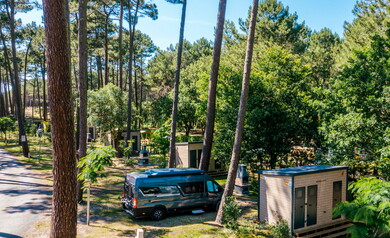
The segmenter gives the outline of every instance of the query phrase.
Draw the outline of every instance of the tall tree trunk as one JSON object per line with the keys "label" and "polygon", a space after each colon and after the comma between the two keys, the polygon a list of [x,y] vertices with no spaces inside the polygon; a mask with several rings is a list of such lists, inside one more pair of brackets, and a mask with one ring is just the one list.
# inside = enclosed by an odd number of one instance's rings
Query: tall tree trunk
{"label": "tall tree trunk", "polygon": [[43,93],[43,119],[44,121],[48,121],[47,108],[46,88],[46,77],[45,79],[46,71],[46,48],[44,48],[43,61],[42,66],[41,64],[42,77],[43,87],[42,85]]}
{"label": "tall tree trunk", "polygon": [[129,0],[129,10],[128,8],[129,14],[129,31],[130,35],[129,58],[128,80],[128,94],[127,113],[127,117],[126,136],[126,140],[125,144],[127,145],[127,144],[131,139],[130,134],[131,128],[132,110],[131,106],[132,98],[132,74],[133,66],[132,62],[133,58],[134,45],[135,29],[136,22],[138,11],[140,0],[137,0],[136,5],[136,7],[133,20],[132,22],[131,7],[131,3]]}
{"label": "tall tree trunk", "polygon": [[42,120],[42,114],[41,105],[40,94],[40,90],[38,78],[36,78],[37,84],[37,93],[38,105],[37,103],[38,107],[38,111],[40,120]]}
{"label": "tall tree trunk", "polygon": [[183,48],[184,31],[185,23],[186,12],[187,0],[183,0],[182,3],[183,3],[182,10],[180,30],[178,50],[177,57],[177,62],[175,75],[174,90],[174,96],[172,110],[171,128],[170,137],[169,158],[169,162],[168,166],[169,168],[173,168],[177,165],[175,164],[176,158],[176,152],[175,148],[176,136],[177,118],[178,110],[178,100],[180,76],[181,64],[181,60]]}
{"label": "tall tree trunk", "polygon": [[216,96],[217,83],[219,68],[222,43],[224,25],[226,8],[226,4],[227,0],[219,0],[219,6],[218,13],[216,30],[215,35],[213,55],[210,77],[209,81],[208,98],[207,108],[206,125],[205,134],[204,138],[201,158],[200,163],[200,169],[208,171],[211,154],[212,145],[214,129],[215,118]]}
{"label": "tall tree trunk", "polygon": [[45,71],[45,67],[43,64],[42,69],[42,83],[43,105],[43,119],[44,121],[48,121],[47,99],[46,92],[46,86]]}
{"label": "tall tree trunk", "polygon": [[[87,27],[87,0],[79,0],[79,10],[78,41],[79,48],[78,49],[79,75],[78,75],[79,107],[79,131],[78,158],[80,159],[86,156],[87,148],[87,75],[88,71],[87,66]],[[81,202],[83,198],[82,187],[82,181],[78,181],[77,186],[77,201]],[[77,172],[81,172],[80,170]]]}
{"label": "tall tree trunk", "polygon": [[76,158],[73,117],[71,94],[71,81],[70,44],[68,36],[69,30],[67,8],[68,1],[64,0],[43,0],[45,31],[47,50],[48,76],[51,124],[53,152],[53,189],[52,208],[51,237],[76,237],[77,228],[76,171]]}
{"label": "tall tree trunk", "polygon": [[108,26],[109,14],[107,14],[105,19],[104,26],[104,32],[105,30],[104,37],[104,70],[105,74],[104,81],[104,85],[107,85],[109,81],[109,64],[108,47]]}
{"label": "tall tree trunk", "polygon": [[5,91],[4,89],[3,91],[5,84],[4,86],[1,72],[1,67],[0,69],[0,117],[2,117],[6,116],[6,112],[5,107],[6,107],[4,99]]}
{"label": "tall tree trunk", "polygon": [[31,38],[28,44],[25,55],[24,70],[24,85],[23,102],[23,118],[25,118],[26,105],[27,87],[27,72],[28,56],[29,50],[31,46],[32,38]]}
{"label": "tall tree trunk", "polygon": [[143,121],[143,110],[142,106],[143,98],[143,83],[144,77],[143,73],[142,58],[141,59],[141,64],[140,66],[141,70],[140,87],[140,98],[139,111],[140,117],[139,128],[142,129]]}
{"label": "tall tree trunk", "polygon": [[[138,110],[138,90],[137,85],[138,87],[138,80],[137,69],[135,66],[134,75],[134,100],[136,109]],[[135,57],[134,56],[134,66],[136,62]]]}
{"label": "tall tree trunk", "polygon": [[21,147],[22,145],[23,153],[24,157],[29,157],[29,149],[27,137],[25,133],[24,125],[24,121],[21,101],[20,82],[19,77],[16,47],[15,24],[15,0],[10,0],[9,10],[7,6],[7,14],[9,18],[10,33],[11,37],[12,60],[13,68],[13,72],[9,75],[13,75],[13,80],[11,79],[13,82],[13,95],[16,108],[16,115],[18,122],[19,136],[19,140]]}
{"label": "tall tree trunk", "polygon": [[124,11],[123,0],[120,0],[120,6],[119,25],[119,40],[118,44],[119,56],[119,87],[123,90],[123,50],[123,45],[122,47],[123,41],[123,17]]}
{"label": "tall tree trunk", "polygon": [[[9,75],[7,68],[6,70],[6,74],[7,90],[8,100],[11,113],[12,114],[14,115],[15,113],[14,105],[12,100],[12,96],[13,92],[11,91],[11,87],[10,87],[12,83],[10,80],[10,73]],[[9,62],[8,63],[9,65]]]}
{"label": "tall tree trunk", "polygon": [[3,80],[4,83],[0,85],[3,85],[4,94],[5,108],[5,115],[7,116],[9,113],[9,100],[8,96],[10,92],[7,90],[6,85],[8,85],[8,82],[6,81],[6,77],[4,77],[4,75],[2,73],[1,66],[0,68],[0,76]]}
{"label": "tall tree trunk", "polygon": [[222,222],[223,210],[223,205],[225,202],[227,196],[231,196],[233,193],[239,160],[243,134],[247,103],[249,87],[253,50],[254,40],[255,28],[257,16],[258,2],[260,0],[253,0],[251,13],[251,17],[249,31],[248,36],[246,53],[242,85],[242,89],[240,99],[240,104],[235,135],[235,137],[231,160],[229,168],[227,182],[225,188],[218,211],[217,216],[215,221],[220,224]]}
{"label": "tall tree trunk", "polygon": [[31,113],[31,118],[34,118],[34,113],[35,101],[36,83],[37,85],[36,79],[32,79],[34,80],[33,83],[33,94],[31,106],[32,114]]}
{"label": "tall tree trunk", "polygon": [[90,78],[89,76],[90,87],[86,89],[89,90],[93,90],[93,71],[92,66],[92,62],[91,60],[89,64]]}
{"label": "tall tree trunk", "polygon": [[96,59],[97,63],[97,67],[98,79],[98,89],[99,89],[103,86],[102,83],[102,66],[101,57],[99,54]]}

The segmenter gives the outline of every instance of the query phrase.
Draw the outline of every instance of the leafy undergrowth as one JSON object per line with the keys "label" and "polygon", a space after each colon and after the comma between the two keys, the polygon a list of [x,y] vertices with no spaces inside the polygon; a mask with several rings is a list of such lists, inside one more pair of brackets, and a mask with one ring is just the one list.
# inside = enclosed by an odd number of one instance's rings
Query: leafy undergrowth
{"label": "leafy undergrowth", "polygon": [[[236,232],[213,224],[217,212],[207,212],[201,215],[183,214],[178,214],[170,215],[165,219],[161,221],[152,221],[148,219],[132,219],[122,210],[119,198],[121,195],[125,174],[131,172],[139,172],[153,167],[133,166],[126,166],[125,159],[114,159],[114,165],[106,170],[107,177],[98,180],[91,189],[91,219],[90,226],[86,226],[86,203],[80,204],[78,210],[78,237],[135,237],[137,229],[142,228],[145,233],[145,237],[176,237],[180,238],[189,237],[268,237],[269,230],[264,228],[255,222],[257,214],[256,196],[246,196],[238,197],[237,200],[242,210],[242,216],[239,220],[240,227]],[[32,154],[30,159],[19,157],[20,160],[47,175],[46,178],[51,180],[51,158],[50,143],[47,141],[42,144],[40,161],[37,160],[38,150],[34,149],[40,138],[29,138]],[[25,237],[48,237],[50,230],[50,212],[46,212],[46,214]],[[0,146],[17,156],[22,154],[17,143],[10,143],[6,145],[0,143]],[[220,177],[216,180],[223,186],[225,183],[226,178]],[[87,200],[86,193],[83,200]]]}

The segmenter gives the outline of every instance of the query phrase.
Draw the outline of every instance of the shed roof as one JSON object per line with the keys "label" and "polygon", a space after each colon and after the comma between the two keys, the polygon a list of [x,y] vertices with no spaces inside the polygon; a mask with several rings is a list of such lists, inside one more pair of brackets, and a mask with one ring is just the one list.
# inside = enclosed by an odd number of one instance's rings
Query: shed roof
{"label": "shed roof", "polygon": [[193,144],[201,144],[204,142],[202,141],[194,141],[192,142],[185,142],[175,143],[176,146],[179,146]]}
{"label": "shed roof", "polygon": [[292,176],[308,174],[324,172],[336,170],[348,169],[348,166],[342,166],[322,165],[308,165],[306,166],[295,167],[278,169],[266,170],[259,170],[259,174],[271,175]]}

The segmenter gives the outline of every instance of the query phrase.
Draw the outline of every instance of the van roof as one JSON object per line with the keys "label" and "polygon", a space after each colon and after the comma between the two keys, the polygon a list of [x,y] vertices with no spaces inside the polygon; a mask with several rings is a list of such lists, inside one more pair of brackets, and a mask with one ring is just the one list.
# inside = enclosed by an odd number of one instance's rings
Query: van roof
{"label": "van roof", "polygon": [[136,178],[142,178],[161,177],[168,177],[182,175],[201,175],[205,173],[205,171],[203,170],[192,168],[165,168],[163,169],[150,169],[144,172],[138,172],[128,173],[127,176],[130,176]]}

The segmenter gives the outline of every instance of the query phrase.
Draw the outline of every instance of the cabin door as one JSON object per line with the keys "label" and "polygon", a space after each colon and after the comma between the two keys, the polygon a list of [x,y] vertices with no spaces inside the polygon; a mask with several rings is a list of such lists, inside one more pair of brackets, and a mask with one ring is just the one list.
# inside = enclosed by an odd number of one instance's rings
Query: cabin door
{"label": "cabin door", "polygon": [[317,196],[318,186],[316,185],[312,185],[314,186],[308,186],[307,197],[307,226],[313,225],[317,224]]}
{"label": "cabin door", "polygon": [[296,229],[304,227],[305,221],[305,187],[298,187],[300,188],[295,188],[295,197],[294,216],[294,229]]}

